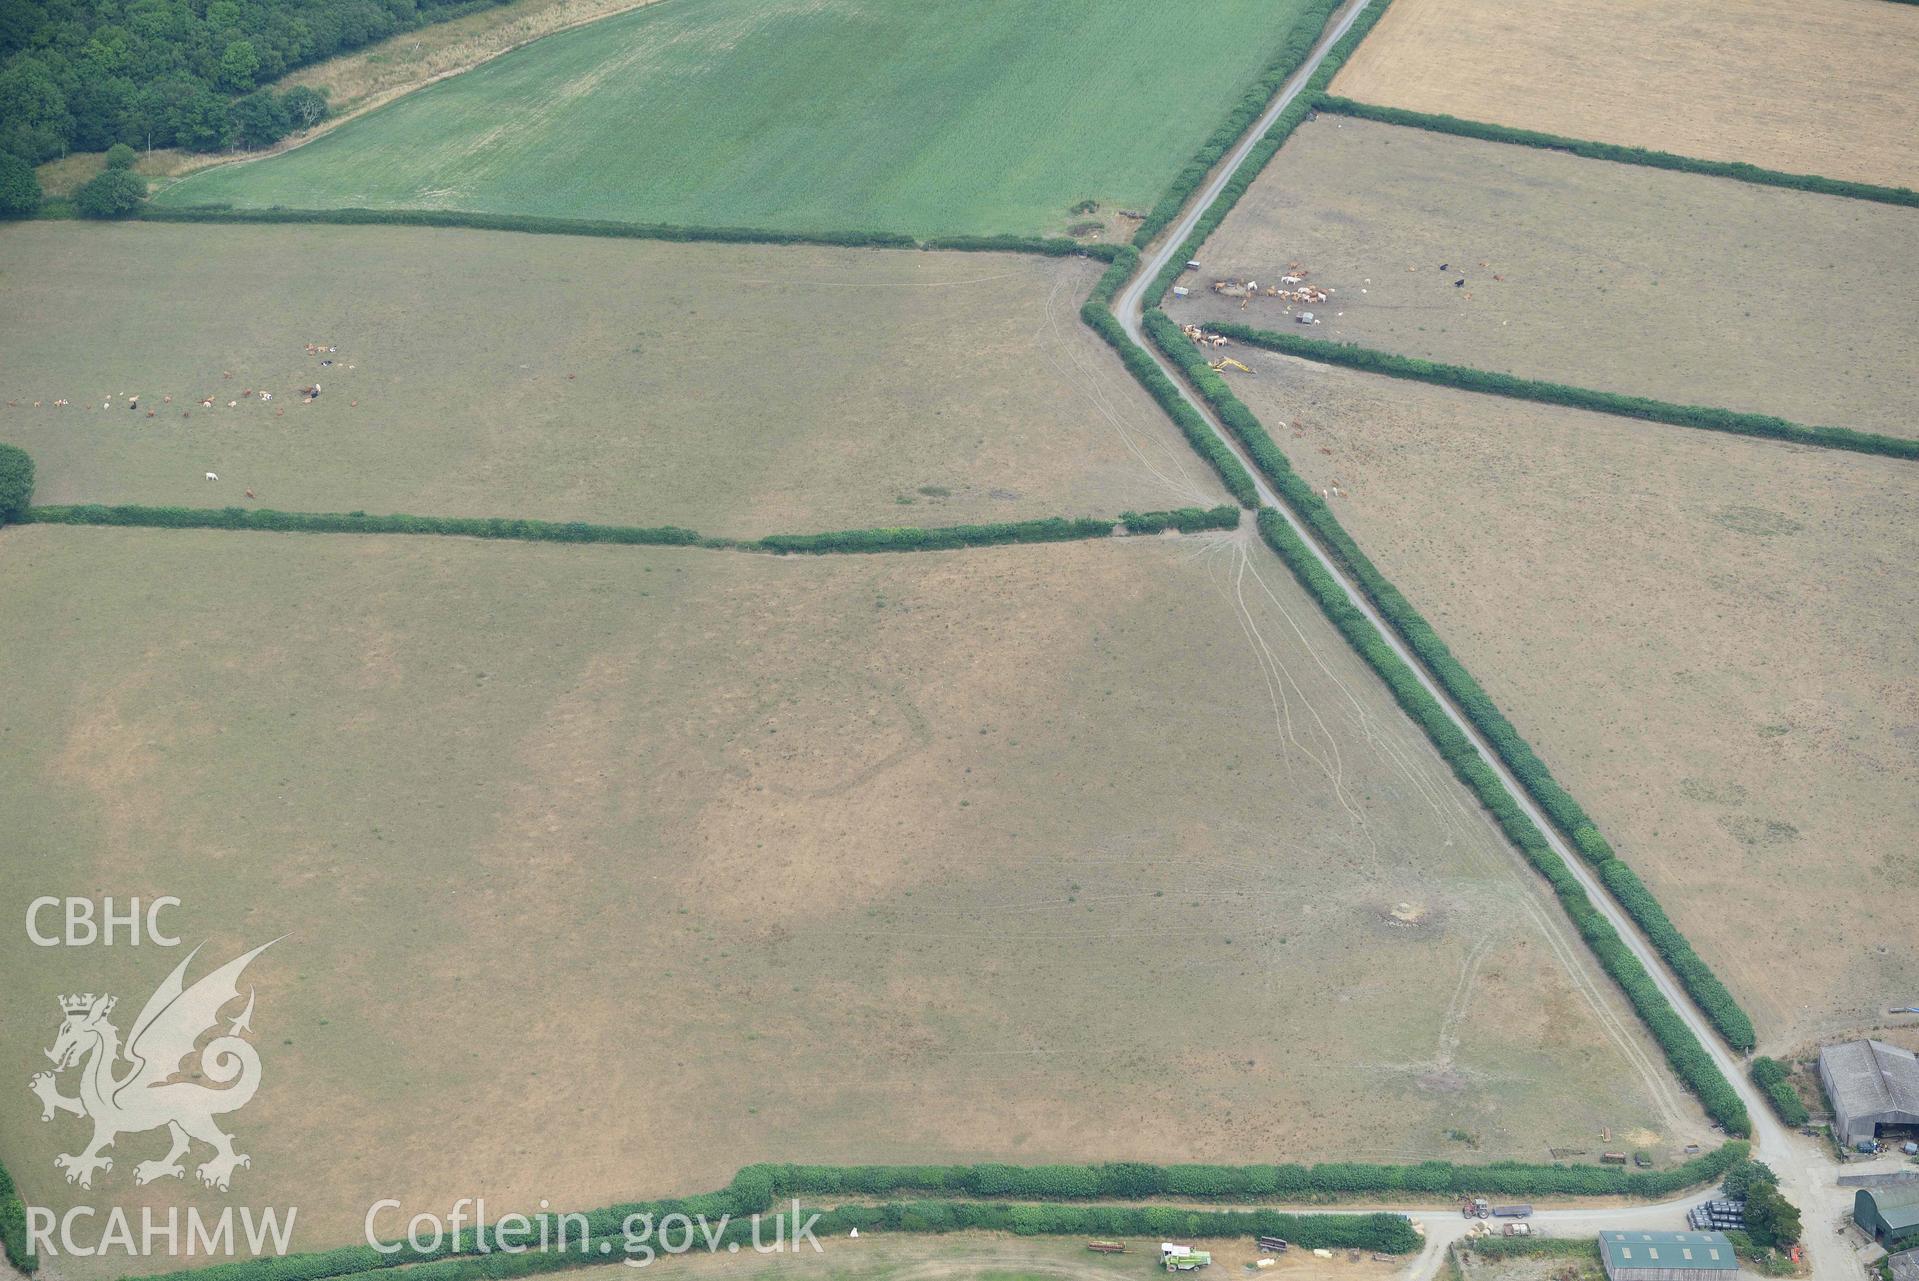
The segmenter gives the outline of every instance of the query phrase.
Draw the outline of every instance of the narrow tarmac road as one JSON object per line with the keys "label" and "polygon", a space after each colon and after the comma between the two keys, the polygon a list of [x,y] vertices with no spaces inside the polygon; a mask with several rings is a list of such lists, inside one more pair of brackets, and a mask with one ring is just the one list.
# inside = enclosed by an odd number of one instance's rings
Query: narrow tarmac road
{"label": "narrow tarmac road", "polygon": [[[1342,10],[1305,61],[1143,260],[1134,278],[1116,297],[1114,311],[1128,337],[1145,349],[1220,440],[1240,458],[1254,478],[1261,504],[1276,509],[1312,551],[1354,606],[1368,618],[1484,758],[1522,810],[1534,821],[1737,1091],[1752,1117],[1754,1154],[1778,1172],[1783,1192],[1801,1209],[1813,1281],[1859,1281],[1863,1274],[1849,1247],[1835,1238],[1832,1221],[1837,1164],[1816,1142],[1790,1134],[1776,1118],[1735,1057],[1679,985],[1652,946],[1556,830],[1476,730],[1296,516],[1271,489],[1251,459],[1142,331],[1146,288],[1180,247],[1274,121],[1301,93],[1336,41],[1343,37],[1372,0],[1354,0]],[[1568,1229],[1597,1231],[1602,1227],[1683,1227],[1683,1208],[1697,1197],[1662,1205],[1587,1211],[1572,1210],[1541,1212],[1541,1223],[1568,1235]],[[1443,1242],[1463,1236],[1469,1228],[1455,1208],[1412,1216],[1427,1227],[1429,1245],[1411,1276],[1421,1281],[1439,1267]]]}

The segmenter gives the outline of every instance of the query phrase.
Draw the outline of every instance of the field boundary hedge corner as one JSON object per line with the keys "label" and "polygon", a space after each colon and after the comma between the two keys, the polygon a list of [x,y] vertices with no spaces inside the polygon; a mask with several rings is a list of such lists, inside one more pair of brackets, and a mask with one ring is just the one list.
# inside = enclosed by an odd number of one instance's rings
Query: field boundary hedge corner
{"label": "field boundary hedge corner", "polygon": [[[1147,315],[1147,328],[1155,342],[1213,408],[1222,423],[1241,443],[1283,498],[1395,630],[1583,859],[1593,866],[1608,889],[1668,963],[1687,992],[1730,1045],[1742,1052],[1752,1049],[1757,1039],[1749,1017],[1676,927],[1630,867],[1621,861],[1582,807],[1560,785],[1530,746],[1420,613],[1375,566],[1316,493],[1295,471],[1256,417],[1208,365],[1170,317],[1156,309]],[[1730,1086],[1707,1059],[1706,1067],[1735,1106]]]}
{"label": "field boundary hedge corner", "polygon": [[1232,110],[1182,168],[1136,230],[1130,242],[1135,248],[1144,249],[1178,214],[1214,166],[1243,135],[1309,55],[1343,0],[1312,0],[1295,19],[1281,47]]}
{"label": "field boundary hedge corner", "polygon": [[1518,806],[1490,766],[1364,614],[1358,610],[1279,511],[1267,507],[1258,514],[1260,533],[1364,660],[1378,673],[1403,709],[1420,725],[1458,778],[1471,789],[1508,837],[1552,886],[1566,912],[1604,970],[1616,982],[1663,1051],[1676,1076],[1697,1097],[1708,1116],[1734,1136],[1750,1134],[1750,1117],[1735,1091],[1635,957],[1531,819]]}
{"label": "field boundary hedge corner", "polygon": [[1203,244],[1274,157],[1292,132],[1313,112],[1315,101],[1388,8],[1392,0],[1373,0],[1343,36],[1332,46],[1296,99],[1277,118],[1197,223],[1191,235],[1170,258],[1146,291],[1147,306],[1156,305],[1184,269],[1185,262],[1194,258]]}
{"label": "field boundary hedge corner", "polygon": [[1727,178],[1756,184],[1904,206],[1919,206],[1919,192],[1909,189],[1772,170],[1742,162],[1712,161],[1649,149],[1572,138],[1445,115],[1377,105],[1323,93],[1314,102],[1317,110],[1399,126],[1489,141],[1567,152],[1586,158]]}
{"label": "field boundary hedge corner", "polygon": [[1804,425],[1777,417],[1713,407],[1681,405],[1643,397],[1522,378],[1496,372],[1426,360],[1357,345],[1256,328],[1235,322],[1219,322],[1210,328],[1248,344],[1310,360],[1413,381],[1680,426],[1906,459],[1919,459],[1919,439],[1903,439],[1841,427]]}
{"label": "field boundary hedge corner", "polygon": [[0,444],[0,526],[27,519],[34,485],[35,466],[30,454],[15,446]]}
{"label": "field boundary hedge corner", "polygon": [[1140,255],[1136,249],[1125,245],[1099,279],[1080,309],[1080,319],[1111,347],[1126,369],[1173,421],[1194,450],[1211,465],[1232,498],[1247,510],[1258,505],[1256,485],[1236,455],[1218,438],[1146,351],[1131,341],[1110,307],[1114,296],[1139,267]]}

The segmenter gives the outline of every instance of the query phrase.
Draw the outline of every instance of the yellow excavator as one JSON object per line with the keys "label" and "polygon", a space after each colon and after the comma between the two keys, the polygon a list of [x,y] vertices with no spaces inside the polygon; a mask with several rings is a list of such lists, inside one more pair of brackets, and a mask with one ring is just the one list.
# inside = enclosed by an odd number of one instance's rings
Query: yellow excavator
{"label": "yellow excavator", "polygon": [[1212,363],[1208,366],[1216,372],[1223,372],[1229,368],[1250,374],[1254,372],[1247,366],[1232,358],[1228,357]]}

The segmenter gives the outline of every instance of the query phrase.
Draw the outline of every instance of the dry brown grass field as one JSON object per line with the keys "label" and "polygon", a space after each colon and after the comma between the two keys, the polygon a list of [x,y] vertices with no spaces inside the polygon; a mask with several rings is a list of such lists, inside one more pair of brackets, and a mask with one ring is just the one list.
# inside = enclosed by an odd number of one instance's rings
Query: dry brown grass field
{"label": "dry brown grass field", "polygon": [[1697,432],[1395,381],[1260,353],[1240,353],[1258,372],[1234,385],[1313,485],[1331,490],[1334,510],[1373,559],[1430,620],[1751,1012],[1769,1052],[1881,1020],[1887,1007],[1912,1003],[1919,976],[1909,923],[1919,908],[1919,689],[1919,604],[1909,580],[1919,548],[1919,470],[1895,460]]}
{"label": "dry brown grass field", "polygon": [[[37,501],[169,504],[676,524],[724,535],[1118,513],[1222,500],[1217,481],[1076,312],[1101,264],[1010,255],[716,246],[394,227],[96,226],[53,222],[0,229],[0,440],[27,448],[39,465]],[[307,406],[296,390],[317,381],[323,394]]]}
{"label": "dry brown grass field", "polygon": [[1776,170],[1894,186],[1919,186],[1919,25],[1919,10],[1878,0],[1738,0],[1705,6],[1676,0],[1398,0],[1333,81],[1332,92],[1364,101],[1720,161],[1741,161]]}
{"label": "dry brown grass field", "polygon": [[[235,1123],[254,1164],[234,1184],[249,1205],[298,1203],[304,1249],[357,1240],[366,1205],[388,1195],[425,1209],[484,1191],[492,1207],[581,1206],[715,1187],[756,1159],[824,1161],[1543,1157],[1548,1144],[1596,1150],[1601,1129],[1667,1157],[1705,1128],[1627,1008],[1589,964],[1552,900],[1381,687],[1249,532],[916,555],[792,558],[688,550],[21,526],[1,534],[0,807],[36,874],[0,882],[0,909],[17,920],[39,893],[177,894],[176,928],[214,959],[288,932],[250,971],[269,1083]],[[108,988],[134,1009],[176,957],[153,949],[33,954],[18,930],[0,934],[0,966],[33,979],[0,987],[0,1071],[23,1082],[58,1025],[57,993]],[[77,1196],[51,1164],[76,1136],[19,1088],[0,1111],[0,1141],[29,1202],[62,1208]],[[106,1181],[117,1205],[193,1194],[171,1181],[135,1191],[125,1173],[145,1139],[128,1136]]]}
{"label": "dry brown grass field", "polygon": [[1335,291],[1310,335],[1543,380],[1909,437],[1919,434],[1919,331],[1919,211],[1607,162],[1324,115],[1298,130],[1205,246],[1191,297],[1168,307],[1180,320],[1232,320],[1272,328],[1297,329],[1285,302],[1263,296],[1245,309],[1207,287],[1223,275],[1272,282],[1295,260]]}

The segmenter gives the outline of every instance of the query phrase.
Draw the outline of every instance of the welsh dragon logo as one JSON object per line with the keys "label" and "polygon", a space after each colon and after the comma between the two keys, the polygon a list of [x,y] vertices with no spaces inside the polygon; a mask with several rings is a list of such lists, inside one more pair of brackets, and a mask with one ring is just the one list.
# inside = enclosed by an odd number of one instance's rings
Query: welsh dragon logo
{"label": "welsh dragon logo", "polygon": [[[95,1170],[112,1171],[113,1161],[101,1153],[121,1135],[165,1127],[172,1138],[170,1150],[159,1160],[142,1160],[133,1168],[136,1185],[185,1174],[181,1161],[195,1139],[214,1148],[214,1155],[196,1170],[202,1184],[227,1191],[235,1168],[252,1164],[213,1118],[239,1110],[253,1098],[262,1077],[258,1052],[241,1034],[249,1032],[255,1002],[250,988],[243,1012],[203,1046],[197,1044],[207,1032],[218,1032],[222,1008],[239,997],[238,980],[244,968],[272,942],[246,953],[184,988],[183,975],[199,950],[195,948],[147,1000],[122,1047],[119,1031],[109,1019],[117,1000],[108,994],[70,995],[59,999],[64,1018],[53,1047],[45,1052],[55,1068],[35,1075],[28,1084],[43,1104],[43,1122],[62,1111],[93,1120],[93,1137],[82,1153],[55,1156],[68,1182],[90,1188]],[[78,1097],[60,1095],[55,1077],[79,1066]],[[217,1089],[183,1077],[180,1070],[187,1056],[196,1055],[194,1065]]]}

